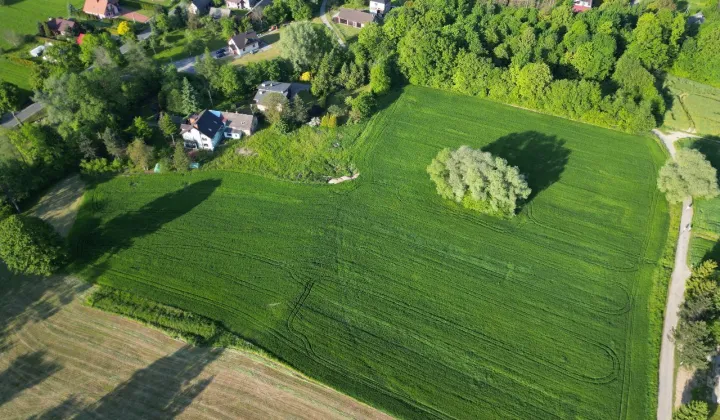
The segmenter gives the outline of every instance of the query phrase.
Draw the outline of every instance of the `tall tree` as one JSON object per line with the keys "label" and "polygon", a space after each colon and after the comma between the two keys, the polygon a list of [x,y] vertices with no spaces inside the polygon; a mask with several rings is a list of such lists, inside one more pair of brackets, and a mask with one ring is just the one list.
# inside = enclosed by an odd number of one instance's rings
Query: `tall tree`
{"label": "tall tree", "polygon": [[190,160],[185,151],[182,142],[176,144],[173,155],[173,165],[175,169],[179,172],[186,172],[189,170]]}
{"label": "tall tree", "polygon": [[140,168],[144,170],[148,170],[150,166],[152,158],[152,147],[146,144],[142,139],[137,138],[127,147],[127,152],[130,159],[132,161],[136,168]]}
{"label": "tall tree", "polygon": [[159,127],[162,132],[166,137],[170,137],[172,140],[174,146],[175,144],[175,140],[174,136],[178,130],[178,126],[173,121],[171,117],[168,113],[163,113],[158,122]]}
{"label": "tall tree", "polygon": [[198,111],[200,108],[196,95],[196,93],[194,89],[187,78],[183,78],[181,96],[182,94],[182,110],[185,115],[189,115],[193,113]]}
{"label": "tall tree", "polygon": [[13,272],[31,275],[51,275],[57,268],[58,264],[62,262],[64,255],[61,239],[52,227],[41,219],[35,217],[19,215],[11,215],[0,222],[0,257]]}
{"label": "tall tree", "polygon": [[[8,82],[0,81],[0,117],[7,112],[11,112],[13,116],[17,119],[15,113],[20,106],[20,99],[18,87]],[[18,125],[20,122],[18,119]]]}
{"label": "tall tree", "polygon": [[282,57],[290,61],[297,73],[313,68],[330,48],[333,45],[330,34],[325,26],[318,26],[310,22],[305,21],[292,23],[285,28],[282,37],[280,41],[281,45]]}
{"label": "tall tree", "polygon": [[123,140],[116,134],[114,130],[109,127],[107,127],[103,133],[99,134],[100,139],[103,143],[108,153],[115,158],[121,158],[125,156],[127,146]]}
{"label": "tall tree", "polygon": [[676,160],[670,160],[661,168],[657,182],[659,190],[665,194],[669,202],[680,202],[689,197],[704,198],[713,198],[720,194],[718,186],[716,169],[709,163],[703,154],[696,150],[690,149],[682,149],[677,152]]}

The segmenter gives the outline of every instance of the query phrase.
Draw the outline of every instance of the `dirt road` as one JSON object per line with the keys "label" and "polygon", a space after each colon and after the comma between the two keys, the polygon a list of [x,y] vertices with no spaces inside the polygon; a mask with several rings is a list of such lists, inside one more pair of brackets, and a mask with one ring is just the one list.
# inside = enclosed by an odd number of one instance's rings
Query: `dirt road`
{"label": "dirt road", "polygon": [[[672,339],[672,332],[677,325],[679,309],[683,302],[686,281],[690,275],[690,270],[687,264],[687,257],[691,232],[686,227],[692,223],[693,210],[691,199],[686,199],[683,203],[680,230],[675,255],[675,263],[671,278],[666,305],[660,356],[658,408],[657,415],[658,420],[670,420],[672,416],[674,396],[674,358],[675,348]],[[680,138],[692,136],[673,133],[666,135],[658,130],[652,131],[661,139],[668,149],[671,156],[675,158],[676,152],[674,142]]]}

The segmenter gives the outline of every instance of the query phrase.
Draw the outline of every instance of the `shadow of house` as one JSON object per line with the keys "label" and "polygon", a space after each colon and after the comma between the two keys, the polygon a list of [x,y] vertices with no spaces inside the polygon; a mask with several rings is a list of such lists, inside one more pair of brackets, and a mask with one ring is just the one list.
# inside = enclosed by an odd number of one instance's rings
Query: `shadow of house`
{"label": "shadow of house", "polygon": [[213,179],[200,181],[186,186],[176,191],[161,196],[137,210],[128,212],[103,223],[93,214],[102,208],[102,202],[86,202],[80,212],[70,242],[74,258],[70,271],[83,271],[83,276],[89,281],[94,281],[104,272],[111,257],[119,252],[132,246],[134,240],[152,234],[168,223],[186,214],[209,197],[220,184],[221,180]]}
{"label": "shadow of house", "polygon": [[196,348],[186,345],[174,353],[159,359],[148,366],[134,373],[130,378],[94,404],[82,410],[74,419],[121,418],[138,418],[171,419],[182,413],[192,402],[212,381],[213,377],[200,380],[195,380],[205,368],[223,353],[223,349]]}
{"label": "shadow of house", "polygon": [[521,173],[525,175],[528,184],[532,191],[525,203],[532,201],[536,196],[559,180],[569,159],[571,151],[565,147],[565,141],[534,131],[529,131],[520,133],[513,133],[499,138],[482,149],[492,154],[506,159],[510,165],[518,167]]}
{"label": "shadow of house", "polygon": [[8,368],[0,374],[0,406],[9,402],[22,391],[33,387],[45,380],[61,369],[60,365],[54,362],[45,360],[45,351],[36,351],[21,356],[12,361]]}

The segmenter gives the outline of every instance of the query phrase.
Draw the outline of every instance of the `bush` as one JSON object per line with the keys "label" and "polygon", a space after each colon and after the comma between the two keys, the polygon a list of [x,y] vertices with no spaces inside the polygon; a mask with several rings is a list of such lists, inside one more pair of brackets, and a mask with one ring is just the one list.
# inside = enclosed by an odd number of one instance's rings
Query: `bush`
{"label": "bush", "polygon": [[62,245],[62,240],[54,229],[46,222],[36,217],[17,215],[11,215],[0,222],[0,257],[13,272],[32,275],[50,275],[55,271],[65,255]]}
{"label": "bush", "polygon": [[437,192],[444,198],[453,200],[468,208],[487,214],[509,217],[513,217],[520,201],[529,197],[531,191],[525,179],[517,167],[510,166],[505,159],[463,145],[458,150],[443,149],[426,169],[431,179],[436,185]]}
{"label": "bush", "polygon": [[120,159],[114,159],[110,164],[106,158],[98,158],[100,159],[82,160],[80,164],[81,173],[85,175],[97,175],[114,172],[119,172],[125,169],[125,167]]}
{"label": "bush", "polygon": [[673,414],[673,420],[706,420],[709,415],[709,411],[708,404],[703,401],[691,401],[690,403],[683,405],[677,410]]}

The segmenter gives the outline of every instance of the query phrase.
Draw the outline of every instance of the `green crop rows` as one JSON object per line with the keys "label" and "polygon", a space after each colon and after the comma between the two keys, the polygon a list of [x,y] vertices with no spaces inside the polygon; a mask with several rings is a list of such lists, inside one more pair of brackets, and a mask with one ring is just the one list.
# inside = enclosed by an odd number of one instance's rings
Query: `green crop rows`
{"label": "green crop rows", "polygon": [[[647,315],[652,278],[667,232],[667,205],[655,189],[655,174],[666,157],[652,138],[633,136],[439,91],[410,87],[369,123],[357,163],[360,179],[336,186],[300,184],[245,174],[211,171],[182,175],[120,176],[89,189],[71,237],[78,259],[75,268],[88,280],[127,290],[222,321],[224,325],[311,376],[385,410],[404,417],[641,419],[653,417],[654,365],[658,349],[652,348]],[[442,147],[479,146],[505,157],[527,174],[534,193],[518,217],[510,221],[492,219],[440,200],[424,169]]]}

